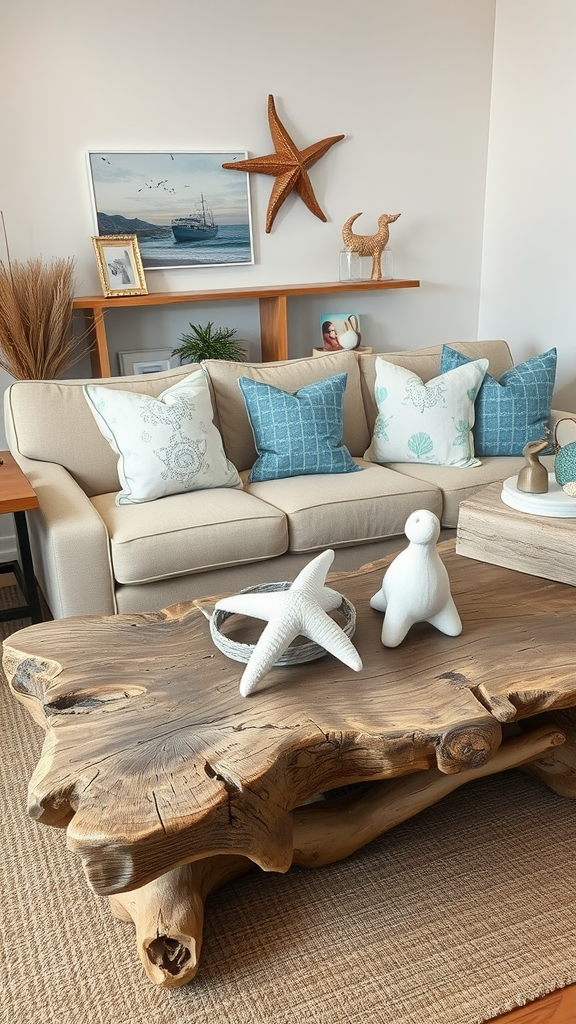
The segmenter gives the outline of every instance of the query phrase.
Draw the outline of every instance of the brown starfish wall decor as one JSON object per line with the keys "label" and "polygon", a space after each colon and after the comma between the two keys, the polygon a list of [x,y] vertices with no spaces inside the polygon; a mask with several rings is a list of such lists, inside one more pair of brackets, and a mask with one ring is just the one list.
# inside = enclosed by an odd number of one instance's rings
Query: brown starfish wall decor
{"label": "brown starfish wall decor", "polygon": [[308,174],[308,169],[316,163],[334,144],[344,138],[343,134],[327,138],[311,145],[303,150],[299,150],[277,115],[273,95],[268,96],[268,116],[270,131],[276,152],[261,157],[223,164],[222,168],[273,175],[275,179],[268,206],[265,233],[270,233],[275,217],[286,198],[295,189],[311,212],[325,223],[326,218],[317,201]]}

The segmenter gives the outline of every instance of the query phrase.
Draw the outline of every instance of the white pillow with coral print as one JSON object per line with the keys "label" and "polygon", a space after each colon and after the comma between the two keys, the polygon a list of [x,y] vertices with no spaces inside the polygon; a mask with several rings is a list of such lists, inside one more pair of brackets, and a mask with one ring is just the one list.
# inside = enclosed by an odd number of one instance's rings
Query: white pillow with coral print
{"label": "white pillow with coral print", "polygon": [[474,403],[488,367],[488,359],[478,359],[440,375],[425,383],[412,371],[377,357],[376,362],[375,396],[378,412],[371,444],[364,456],[366,460],[378,463],[424,463],[465,468],[479,466],[480,462],[475,458],[472,430],[474,422]]}
{"label": "white pillow with coral print", "polygon": [[118,472],[122,488],[115,500],[117,505],[146,502],[171,494],[218,487],[243,487],[238,472],[226,457],[220,434],[213,422],[213,413],[208,384],[201,368],[163,392],[157,397],[109,388],[98,384],[85,384],[83,390],[90,409],[101,432],[118,456]]}

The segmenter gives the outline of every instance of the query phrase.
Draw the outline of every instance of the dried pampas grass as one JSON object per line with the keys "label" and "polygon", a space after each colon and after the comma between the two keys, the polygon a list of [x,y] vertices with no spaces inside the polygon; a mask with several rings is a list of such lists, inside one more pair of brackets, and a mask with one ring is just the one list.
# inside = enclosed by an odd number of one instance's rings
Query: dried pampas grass
{"label": "dried pampas grass", "polygon": [[0,262],[0,366],[16,379],[53,379],[82,358],[87,348],[83,343],[86,335],[75,336],[73,332],[74,262],[72,258],[57,258],[47,265],[39,257],[23,262],[11,261],[9,255],[7,263]]}

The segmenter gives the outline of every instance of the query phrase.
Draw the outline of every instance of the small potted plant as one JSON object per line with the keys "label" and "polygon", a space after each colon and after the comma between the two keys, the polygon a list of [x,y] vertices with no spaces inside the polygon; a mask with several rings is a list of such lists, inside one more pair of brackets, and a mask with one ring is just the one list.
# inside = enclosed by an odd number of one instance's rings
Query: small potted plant
{"label": "small potted plant", "polygon": [[181,365],[186,362],[199,362],[208,359],[243,361],[246,357],[245,349],[240,343],[234,340],[236,329],[218,328],[213,330],[214,326],[213,322],[208,322],[206,326],[190,324],[191,331],[182,335],[180,339],[181,343],[171,354],[179,357]]}

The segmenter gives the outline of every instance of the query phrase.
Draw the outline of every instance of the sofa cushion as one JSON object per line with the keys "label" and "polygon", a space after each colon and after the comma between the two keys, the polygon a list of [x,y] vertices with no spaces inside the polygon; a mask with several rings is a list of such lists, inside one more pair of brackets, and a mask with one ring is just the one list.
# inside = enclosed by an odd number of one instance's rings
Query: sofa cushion
{"label": "sofa cushion", "polygon": [[[509,369],[497,379],[490,374],[486,374],[476,401],[476,417],[473,431],[476,454],[480,456],[520,456],[527,442],[543,439],[548,428],[556,373],[557,354],[554,348]],[[466,356],[448,346],[443,346],[441,367],[443,372],[465,365],[468,361]]]}
{"label": "sofa cushion", "polygon": [[362,398],[359,367],[355,353],[343,351],[323,355],[322,359],[313,357],[268,363],[245,363],[214,360],[207,360],[203,364],[209,376],[213,394],[213,401],[227,456],[239,471],[250,469],[256,461],[257,455],[252,430],[242,394],[238,385],[238,379],[244,376],[294,394],[305,386],[343,372],[348,374],[344,400],[343,427],[343,442],[353,456],[362,455],[370,440]]}
{"label": "sofa cushion", "polygon": [[84,393],[89,407],[100,430],[118,456],[118,472],[121,488],[115,500],[120,505],[151,501],[167,495],[209,488],[242,487],[238,472],[225,456],[220,435],[213,423],[213,413],[207,379],[199,368],[155,397],[93,384],[85,384]]}
{"label": "sofa cushion", "polygon": [[7,431],[16,450],[25,457],[46,462],[57,462],[68,471],[88,496],[119,490],[118,458],[98,428],[85,399],[82,387],[87,384],[159,396],[168,387],[187,376],[199,365],[190,365],[156,373],[100,380],[89,379],[40,381],[26,380],[13,382],[5,394],[5,407]]}
{"label": "sofa cushion", "polygon": [[[411,370],[425,383],[441,373],[441,364],[442,344],[425,348],[379,354],[388,361]],[[488,371],[497,378],[514,364],[506,341],[491,340],[471,342],[450,342],[452,347],[472,359],[487,358],[489,362]],[[360,369],[362,393],[369,430],[372,435],[378,410],[376,404],[374,392],[376,376],[376,361],[379,355],[375,353],[358,353],[357,357]]]}
{"label": "sofa cushion", "polygon": [[173,495],[148,503],[117,506],[114,492],[92,497],[92,504],[103,520],[110,537],[110,550],[115,580],[122,584],[135,584],[273,557],[286,552],[288,545],[287,521],[283,513],[243,490],[219,489]]}
{"label": "sofa cushion", "polygon": [[403,534],[405,521],[413,511],[422,508],[430,509],[440,518],[442,514],[442,500],[440,491],[433,483],[410,479],[381,466],[356,458],[357,463],[364,471],[356,474],[304,476],[297,479],[283,479],[246,485],[250,493],[283,511],[287,516],[289,528],[289,551],[294,552],[307,552],[329,547],[341,547]]}
{"label": "sofa cushion", "polygon": [[472,429],[474,421],[474,402],[488,366],[487,359],[474,360],[424,383],[413,371],[380,358],[376,362],[375,396],[379,410],[371,444],[365,455],[366,459],[378,463],[413,462],[469,468],[479,464],[475,458]]}
{"label": "sofa cushion", "polygon": [[342,443],[343,419],[343,403],[347,374],[343,373],[306,386],[293,394],[249,378],[239,378],[239,383],[245,402],[254,435],[258,458],[251,470],[248,479],[252,482],[322,473],[346,473],[359,471],[360,467],[353,461],[348,450]]}
{"label": "sofa cushion", "polygon": [[[459,504],[480,489],[492,483],[502,481],[511,476],[515,476],[526,463],[523,457],[488,457],[477,467],[463,472],[455,467],[442,467],[420,464],[396,463],[389,464],[387,468],[404,477],[429,483],[434,483],[441,491],[443,500],[442,527],[455,528],[458,520]],[[541,460],[551,471],[554,458],[547,456]]]}

